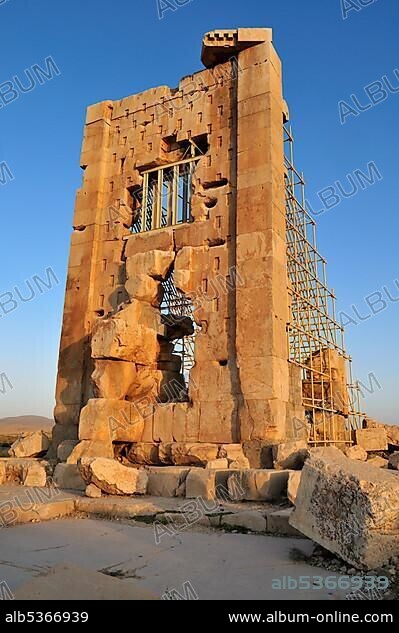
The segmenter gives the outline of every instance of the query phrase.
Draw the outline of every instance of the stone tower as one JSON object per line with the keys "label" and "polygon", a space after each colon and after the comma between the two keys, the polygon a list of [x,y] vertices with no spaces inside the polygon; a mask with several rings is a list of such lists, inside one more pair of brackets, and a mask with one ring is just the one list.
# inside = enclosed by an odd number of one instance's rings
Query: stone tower
{"label": "stone tower", "polygon": [[244,28],[209,32],[204,36],[202,51],[203,70],[182,79],[175,90],[163,85],[116,101],[107,101],[88,107],[81,158],[84,180],[76,196],[58,372],[53,449],[64,439],[80,440],[74,455],[112,456],[122,450],[149,463],[169,463],[171,446],[183,454],[191,443],[242,444],[247,447],[271,444],[299,435],[293,421],[304,421],[300,369],[289,362],[287,330],[289,316],[283,123],[289,118],[283,97],[281,62],[273,46],[271,29]]}

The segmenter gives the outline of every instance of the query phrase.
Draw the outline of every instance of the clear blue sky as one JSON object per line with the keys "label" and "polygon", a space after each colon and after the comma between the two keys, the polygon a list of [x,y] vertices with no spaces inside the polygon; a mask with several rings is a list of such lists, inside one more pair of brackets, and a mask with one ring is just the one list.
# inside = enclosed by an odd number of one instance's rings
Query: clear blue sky
{"label": "clear blue sky", "polygon": [[[392,93],[379,104],[357,116],[347,116],[345,125],[340,125],[337,103],[354,93],[367,105],[363,87],[387,74],[393,87],[399,87],[399,72],[395,79],[394,70],[399,64],[397,28],[399,9],[398,0],[377,0],[360,11],[352,10],[342,20],[341,0],[266,0],[193,0],[184,5],[184,0],[168,0],[184,6],[175,11],[169,10],[158,20],[156,0],[137,2],[125,0],[67,0],[1,0],[0,4],[1,50],[0,85],[16,76],[23,78],[23,71],[51,56],[62,73],[1,108],[0,163],[5,160],[14,174],[14,180],[0,187],[1,213],[0,251],[1,265],[0,295],[18,288],[27,296],[25,281],[36,274],[45,279],[45,270],[51,266],[60,283],[23,303],[7,315],[0,311],[1,354],[0,374],[5,373],[14,387],[0,395],[0,415],[42,414],[51,416],[52,410],[65,279],[75,192],[80,182],[79,154],[86,105],[107,99],[117,99],[160,84],[176,85],[180,77],[200,68],[200,46],[203,33],[211,29],[244,26],[273,27],[275,45],[284,63],[285,89],[296,139],[296,161],[307,177],[309,202],[319,210],[317,192],[374,161],[383,178],[320,216],[318,224],[319,249],[328,259],[329,282],[339,297],[339,309],[353,315],[352,304],[365,316],[371,313],[363,298],[387,285],[393,298],[399,298],[398,243],[398,119],[399,93]],[[354,359],[356,374],[366,385],[371,371],[381,385],[364,403],[370,414],[399,424],[397,413],[399,354],[397,328],[399,302],[390,302],[384,311],[347,329],[347,345]]]}

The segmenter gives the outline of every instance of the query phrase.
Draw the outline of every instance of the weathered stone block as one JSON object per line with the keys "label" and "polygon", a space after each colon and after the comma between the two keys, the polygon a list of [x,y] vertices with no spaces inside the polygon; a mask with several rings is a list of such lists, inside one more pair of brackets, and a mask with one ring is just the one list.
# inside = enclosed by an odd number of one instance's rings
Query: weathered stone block
{"label": "weathered stone block", "polygon": [[143,274],[147,275],[158,281],[166,279],[174,260],[175,256],[174,252],[154,249],[143,253],[139,253],[132,255],[126,259],[126,271],[128,279]]}
{"label": "weathered stone block", "polygon": [[189,472],[189,468],[169,466],[167,467],[152,467],[148,468],[148,481],[147,494],[154,496],[167,497],[173,497],[182,496],[182,488],[185,484],[186,478]]}
{"label": "weathered stone block", "polygon": [[81,476],[77,464],[65,464],[61,463],[56,466],[54,471],[53,478],[53,482],[56,487],[63,489],[79,490],[84,491],[86,487],[86,485]]}
{"label": "weathered stone block", "polygon": [[131,467],[124,466],[115,460],[103,458],[82,458],[79,465],[79,469],[83,479],[87,485],[91,484],[95,484],[99,489],[108,494],[122,495],[145,494],[147,489],[148,475],[144,469],[138,469]]}
{"label": "weathered stone block", "polygon": [[348,458],[359,461],[367,461],[367,451],[364,450],[364,448],[358,445],[354,445],[345,449],[344,453]]}
{"label": "weathered stone block", "polygon": [[30,461],[27,465],[23,467],[22,476],[22,482],[24,486],[35,487],[42,487],[46,486],[47,480],[47,474],[45,465],[43,463]]}
{"label": "weathered stone block", "polygon": [[231,499],[235,501],[245,500],[254,501],[277,501],[286,498],[287,494],[287,490],[289,471],[283,470],[277,471],[273,470],[249,469],[250,470],[232,471],[228,481],[228,488]]}
{"label": "weathered stone block", "polygon": [[95,369],[91,377],[94,385],[93,391],[96,398],[115,399],[123,399],[128,395],[130,388],[138,381],[136,364],[132,362],[112,360],[95,360]]}
{"label": "weathered stone block", "polygon": [[35,432],[20,438],[13,443],[9,451],[10,457],[19,458],[37,457],[45,454],[49,447],[49,438],[41,431],[37,431]]}
{"label": "weathered stone block", "polygon": [[90,484],[86,487],[85,491],[85,495],[88,497],[93,498],[99,498],[102,496],[102,492],[100,488],[99,488],[94,484]]}
{"label": "weathered stone block", "polygon": [[171,443],[171,454],[173,463],[177,465],[182,465],[205,466],[208,462],[217,458],[218,450],[219,450],[218,445],[207,443],[196,443],[192,444],[184,443]]}
{"label": "weathered stone block", "polygon": [[77,464],[82,457],[105,457],[110,459],[114,457],[113,445],[110,441],[88,440],[83,440],[77,444],[66,461],[67,464]]}
{"label": "weathered stone block", "polygon": [[288,469],[297,470],[301,469],[308,454],[307,443],[305,440],[300,440],[296,441],[292,441],[283,443],[273,446],[273,461],[275,469]]}
{"label": "weathered stone block", "polygon": [[292,516],[293,508],[286,508],[271,512],[266,515],[267,532],[273,534],[279,534],[289,536],[301,536],[303,535],[290,525],[289,521],[291,516]]}
{"label": "weathered stone block", "polygon": [[379,456],[375,456],[370,458],[367,460],[367,465],[372,466],[378,468],[388,468],[389,462],[388,460],[383,458]]}
{"label": "weathered stone block", "polygon": [[66,462],[73,450],[80,442],[77,440],[64,440],[58,445],[57,450],[57,456],[58,460],[62,462]]}
{"label": "weathered stone block", "polygon": [[379,469],[371,468],[365,463],[348,459],[335,447],[313,450],[303,469],[295,509],[290,520],[290,524],[305,535],[339,556],[345,561],[358,568],[374,569],[387,563],[391,557],[399,555],[399,479],[395,474]]}
{"label": "weathered stone block", "polygon": [[356,438],[356,443],[363,448],[368,452],[375,451],[383,451],[388,449],[387,435],[384,428],[368,428],[368,429],[355,430]]}
{"label": "weathered stone block", "polygon": [[212,500],[216,498],[216,470],[208,470],[201,468],[195,468],[190,469],[186,479],[186,498],[202,498],[206,500]]}
{"label": "weathered stone block", "polygon": [[221,470],[219,469],[225,470],[229,468],[229,463],[227,459],[225,458],[219,458],[217,459],[211,460],[207,462],[205,467],[208,469],[214,469]]}
{"label": "weathered stone block", "polygon": [[144,465],[155,465],[159,464],[159,450],[158,445],[153,443],[147,442],[139,442],[134,444],[133,444],[129,451],[127,456],[128,460],[135,464]]}
{"label": "weathered stone block", "polygon": [[295,506],[297,494],[301,479],[302,471],[294,471],[294,470],[289,473],[287,491],[287,496],[289,501]]}
{"label": "weathered stone block", "polygon": [[258,440],[248,440],[243,442],[242,446],[245,457],[249,460],[250,467],[256,469],[273,469],[273,459],[271,442],[266,440]]}

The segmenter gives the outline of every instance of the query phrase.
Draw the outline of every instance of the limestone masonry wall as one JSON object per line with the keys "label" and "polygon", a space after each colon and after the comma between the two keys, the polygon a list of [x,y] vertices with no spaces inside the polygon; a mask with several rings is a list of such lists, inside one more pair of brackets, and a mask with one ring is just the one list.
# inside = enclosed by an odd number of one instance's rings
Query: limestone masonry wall
{"label": "limestone masonry wall", "polygon": [[[158,448],[177,443],[239,444],[258,443],[272,444],[294,436],[293,421],[305,417],[301,403],[301,377],[288,362],[286,327],[288,321],[284,181],[283,118],[288,116],[282,93],[281,62],[273,47],[271,29],[242,29],[209,33],[204,37],[202,59],[206,68],[181,80],[177,89],[162,86],[116,101],[107,101],[88,107],[81,158],[84,179],[77,195],[72,234],[58,372],[53,449],[63,440],[81,440],[74,450],[76,459],[84,455],[109,456],[124,450],[134,454],[137,443],[157,453],[148,463],[161,461]],[[131,231],[143,213],[140,207],[146,171],[185,160],[189,156],[196,156],[191,183],[191,221],[137,233]],[[193,302],[193,318],[179,319],[160,310],[167,282],[172,279],[180,294]],[[195,332],[194,362],[187,387],[180,357],[176,352],[175,341]]]}

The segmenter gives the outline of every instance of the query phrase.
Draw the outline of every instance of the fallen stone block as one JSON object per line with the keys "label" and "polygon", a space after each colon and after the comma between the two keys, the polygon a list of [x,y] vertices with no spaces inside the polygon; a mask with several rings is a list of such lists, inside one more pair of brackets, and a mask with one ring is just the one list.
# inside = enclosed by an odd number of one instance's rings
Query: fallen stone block
{"label": "fallen stone block", "polygon": [[291,471],[288,478],[287,493],[288,500],[295,506],[298,490],[300,483],[302,471]]}
{"label": "fallen stone block", "polygon": [[379,456],[375,456],[370,458],[367,460],[367,465],[369,465],[378,468],[388,468],[388,464],[389,464],[388,460],[383,458]]}
{"label": "fallen stone block", "polygon": [[77,464],[69,464],[59,463],[55,468],[53,476],[53,482],[56,487],[63,489],[77,490],[84,491],[86,487],[86,485],[81,476]]}
{"label": "fallen stone block", "polygon": [[148,475],[146,470],[125,466],[114,460],[100,457],[98,458],[82,458],[79,464],[79,469],[82,477],[86,484],[94,484],[104,492],[108,494],[121,495],[146,494]]}
{"label": "fallen stone block", "polygon": [[57,450],[57,459],[61,462],[66,462],[68,458],[71,454],[75,446],[79,444],[79,440],[64,440],[58,445]]}
{"label": "fallen stone block", "polygon": [[243,442],[242,448],[245,457],[249,460],[250,466],[253,469],[269,469],[273,468],[273,462],[272,445],[270,442],[261,440],[249,440]]}
{"label": "fallen stone block", "polygon": [[194,467],[190,469],[186,479],[186,498],[202,498],[206,500],[212,500],[216,498],[216,472],[218,471]]}
{"label": "fallen stone block", "polygon": [[235,468],[233,469],[242,468],[240,469],[250,468],[250,463],[248,459],[244,454],[242,444],[224,444],[220,446],[218,458],[223,458],[227,459],[229,468]]}
{"label": "fallen stone block", "polygon": [[366,452],[379,451],[386,451],[388,448],[387,434],[384,428],[369,428],[365,429],[359,429],[355,431],[356,439],[356,443],[363,448]]}
{"label": "fallen stone block", "polygon": [[171,443],[171,454],[172,460],[175,465],[182,465],[205,466],[208,462],[216,459],[219,449],[217,444],[205,443],[194,443],[192,444],[179,442],[179,443]]}
{"label": "fallen stone block", "polygon": [[303,469],[295,507],[289,523],[303,534],[337,555],[356,568],[375,569],[387,563],[392,556],[399,554],[399,479],[395,474],[379,469],[371,468],[365,463],[348,459],[335,447],[313,449]]}
{"label": "fallen stone block", "polygon": [[288,536],[294,536],[304,538],[300,532],[290,525],[289,521],[293,511],[293,508],[286,508],[271,512],[266,514],[266,532],[273,534],[278,534]]}
{"label": "fallen stone block", "polygon": [[243,529],[258,533],[266,531],[266,520],[261,512],[255,510],[253,511],[249,511],[239,512],[221,517],[221,527],[227,526],[230,528],[236,528]]}
{"label": "fallen stone block", "polygon": [[141,465],[156,465],[160,463],[159,456],[159,449],[157,444],[144,442],[139,442],[132,445],[127,455],[128,460],[133,463]]}
{"label": "fallen stone block", "polygon": [[395,470],[399,470],[399,451],[396,451],[390,455],[388,460],[389,466],[391,469]]}
{"label": "fallen stone block", "polygon": [[308,451],[307,442],[304,440],[299,440],[297,441],[292,441],[278,444],[273,446],[272,450],[273,458],[273,464],[275,469],[282,470],[286,469],[299,470],[302,468],[305,460],[308,455]]}
{"label": "fallen stone block", "polygon": [[361,446],[357,445],[353,445],[345,449],[344,453],[348,458],[359,461],[367,461],[367,456],[368,458],[367,451]]}
{"label": "fallen stone block", "polygon": [[47,472],[44,464],[39,462],[30,462],[23,467],[22,476],[22,482],[24,486],[33,487],[42,487],[46,486],[47,480]]}
{"label": "fallen stone block", "polygon": [[219,458],[217,459],[208,461],[205,467],[208,469],[221,469],[225,470],[229,468],[229,463],[227,459],[223,458]]}
{"label": "fallen stone block", "polygon": [[20,438],[13,443],[9,451],[10,457],[19,458],[39,457],[46,453],[50,445],[49,438],[41,431],[35,432]]}
{"label": "fallen stone block", "polygon": [[248,500],[249,501],[274,501],[283,500],[287,495],[287,490],[289,470],[282,470],[278,471],[270,469],[247,469],[249,470],[232,471],[228,479],[228,487],[230,498],[234,501]]}
{"label": "fallen stone block", "polygon": [[164,467],[147,467],[148,479],[147,494],[151,496],[170,497],[184,496],[185,481],[190,469],[189,468],[170,466]]}
{"label": "fallen stone block", "polygon": [[364,423],[367,429],[371,428],[376,429],[384,429],[387,435],[387,439],[388,443],[391,447],[399,449],[399,426],[397,425],[384,424],[373,419],[365,418]]}
{"label": "fallen stone block", "polygon": [[82,457],[103,457],[113,459],[114,455],[113,444],[109,441],[87,440],[83,440],[77,444],[65,462],[68,464],[77,464]]}
{"label": "fallen stone block", "polygon": [[102,492],[100,488],[99,488],[94,484],[90,484],[86,487],[85,491],[85,495],[90,498],[101,498],[102,494]]}

